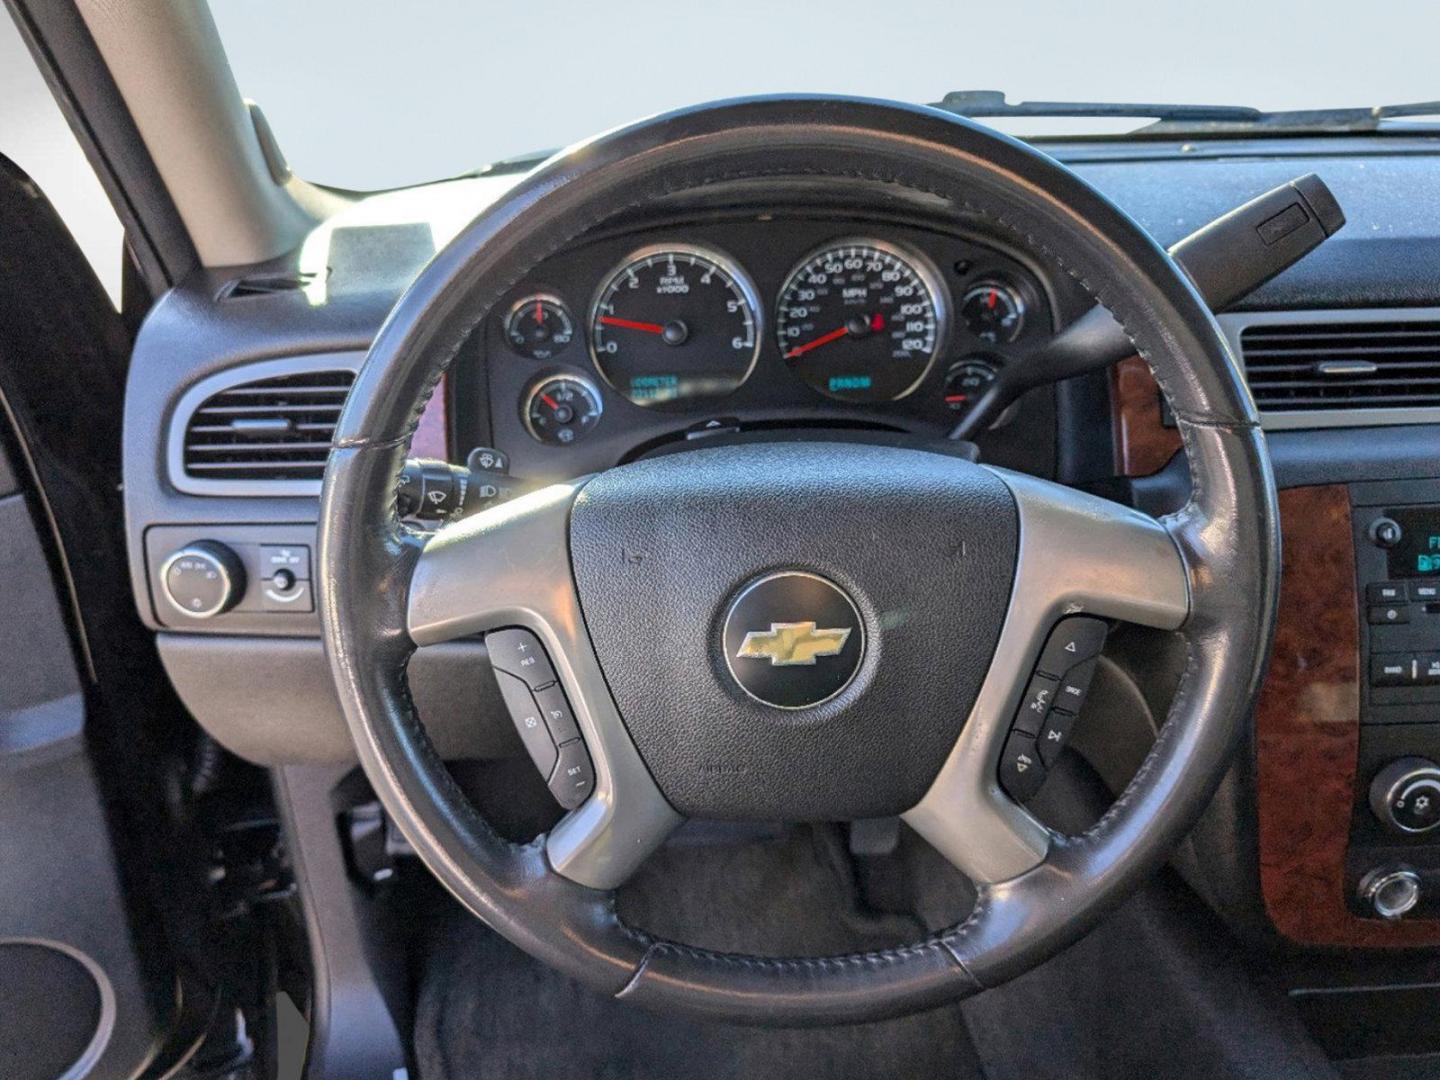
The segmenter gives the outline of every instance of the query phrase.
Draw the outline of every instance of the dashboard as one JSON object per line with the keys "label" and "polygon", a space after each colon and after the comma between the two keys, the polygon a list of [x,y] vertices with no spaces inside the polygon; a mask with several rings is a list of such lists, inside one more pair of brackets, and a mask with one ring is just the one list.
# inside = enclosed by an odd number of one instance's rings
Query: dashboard
{"label": "dashboard", "polygon": [[[411,453],[461,462],[474,447],[498,448],[521,483],[578,476],[725,432],[741,437],[943,440],[990,372],[1025,360],[1090,306],[1082,289],[974,222],[875,186],[841,200],[801,187],[714,191],[614,220],[554,252],[475,320],[422,421]],[[371,340],[408,282],[450,234],[519,177],[500,175],[372,197],[289,260],[237,280],[233,271],[198,274],[159,301],[138,336],[126,393],[124,476],[133,594],[177,691],[195,717],[229,749],[263,764],[351,761],[354,750],[330,684],[308,579],[328,436],[320,430],[301,461],[290,442],[268,460],[270,408],[305,414],[295,432],[333,421]],[[1440,843],[1390,822],[1389,793],[1440,775],[1439,723],[1440,604],[1419,560],[1433,559],[1440,488],[1435,436],[1440,407],[1426,368],[1407,407],[1363,408],[1374,388],[1332,382],[1317,403],[1288,388],[1260,401],[1287,542],[1280,634],[1255,729],[1255,777],[1222,796],[1213,835],[1195,840],[1220,907],[1245,892],[1293,942],[1334,946],[1440,942],[1440,903],[1426,902],[1398,928],[1375,918],[1362,886],[1404,861],[1440,897]],[[1435,151],[1332,141],[1183,149],[1114,144],[1067,149],[1066,160],[1167,245],[1257,193],[1312,169],[1331,185],[1351,221],[1342,233],[1218,319],[1238,355],[1275,368],[1296,348],[1310,361],[1352,357],[1359,340],[1377,365],[1413,373],[1419,343],[1440,340],[1440,228],[1434,223]],[[1029,392],[980,440],[982,460],[1099,492],[1159,515],[1175,508],[1189,491],[1183,453],[1147,369],[1138,361]],[[420,650],[409,675],[428,729],[446,757],[483,759],[521,752],[475,641]],[[161,579],[205,558],[207,542],[230,549],[238,603],[207,619],[166,603]],[[237,436],[225,410],[247,413],[251,442]],[[1388,548],[1375,523],[1383,516],[1401,530]],[[1424,759],[1397,780],[1384,770]]]}

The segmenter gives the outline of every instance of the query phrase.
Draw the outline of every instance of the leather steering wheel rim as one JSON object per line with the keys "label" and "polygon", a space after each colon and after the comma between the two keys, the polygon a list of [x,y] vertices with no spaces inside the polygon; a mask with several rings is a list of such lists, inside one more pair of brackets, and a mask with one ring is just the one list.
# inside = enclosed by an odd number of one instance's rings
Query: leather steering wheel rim
{"label": "leather steering wheel rim", "polygon": [[[319,599],[327,657],[362,766],[386,808],[431,871],[473,913],[524,950],[597,990],[637,1004],[731,1022],[803,1024],[869,1021],[929,1008],[1013,978],[1076,940],[1156,869],[1199,817],[1224,772],[1263,675],[1277,605],[1279,536],[1275,489],[1254,406],[1211,314],[1179,268],[1137,224],[1063,166],[1021,143],[937,110],[847,98],[787,97],[720,103],[647,120],[564,152],[496,202],[440,252],[396,305],[369,352],[341,417],[323,487],[318,558]],[[1193,476],[1190,502],[1160,524],[1183,578],[1184,612],[1164,624],[1183,635],[1189,658],[1171,710],[1143,766],[1101,821],[1080,837],[1043,836],[1044,858],[1015,875],[982,882],[976,908],[964,922],[904,948],[829,958],[771,958],[719,954],[656,938],[621,923],[611,889],[587,887],[557,871],[545,837],[523,846],[500,839],[455,786],[417,719],[403,672],[418,643],[412,634],[415,576],[428,544],[394,516],[394,486],[419,414],[447,366],[496,301],[539,261],[621,211],[718,181],[800,176],[905,188],[1006,234],[1052,271],[1071,275],[1124,325],[1171,403]],[[1074,520],[1100,521],[1099,500],[1090,500]]]}

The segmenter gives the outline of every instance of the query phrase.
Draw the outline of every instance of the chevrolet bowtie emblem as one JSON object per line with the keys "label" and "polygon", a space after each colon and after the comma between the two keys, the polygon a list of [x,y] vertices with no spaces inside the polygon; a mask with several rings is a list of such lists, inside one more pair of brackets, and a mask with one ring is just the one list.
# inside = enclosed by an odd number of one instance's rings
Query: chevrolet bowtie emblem
{"label": "chevrolet bowtie emblem", "polygon": [[746,634],[736,654],[737,658],[768,659],[772,666],[813,665],[819,657],[834,656],[841,652],[851,633],[851,628],[818,629],[814,621],[789,623],[772,623],[768,631],[751,631]]}

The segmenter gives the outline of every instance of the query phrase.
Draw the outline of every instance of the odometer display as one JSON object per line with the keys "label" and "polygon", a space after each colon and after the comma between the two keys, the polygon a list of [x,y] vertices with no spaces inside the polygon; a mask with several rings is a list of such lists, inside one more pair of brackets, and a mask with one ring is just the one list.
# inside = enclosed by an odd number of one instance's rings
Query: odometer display
{"label": "odometer display", "polygon": [[754,285],[730,259],[712,250],[681,245],[646,248],[633,254],[602,283],[593,306],[590,327],[591,352],[596,368],[609,385],[636,404],[647,406],[728,395],[745,382],[754,365],[760,341],[759,310]]}
{"label": "odometer display", "polygon": [[776,330],[780,351],[797,375],[814,389],[837,399],[859,402],[883,402],[903,397],[919,385],[940,351],[946,322],[943,293],[936,275],[924,258],[876,240],[838,241],[803,261],[791,274],[781,292],[777,306]]}

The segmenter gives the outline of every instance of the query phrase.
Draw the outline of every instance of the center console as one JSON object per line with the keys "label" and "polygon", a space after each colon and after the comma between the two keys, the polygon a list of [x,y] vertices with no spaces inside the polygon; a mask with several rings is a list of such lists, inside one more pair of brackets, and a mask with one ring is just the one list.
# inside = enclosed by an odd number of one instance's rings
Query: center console
{"label": "center console", "polygon": [[1280,492],[1284,550],[1280,609],[1272,664],[1255,715],[1255,752],[1261,892],[1270,921],[1287,938],[1306,945],[1384,947],[1440,944],[1440,480],[1406,480],[1299,487]]}
{"label": "center console", "polygon": [[1358,599],[1364,614],[1358,621],[1362,662],[1358,762],[1346,872],[1351,909],[1364,918],[1440,918],[1440,484],[1428,481],[1351,485]]}

